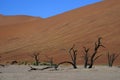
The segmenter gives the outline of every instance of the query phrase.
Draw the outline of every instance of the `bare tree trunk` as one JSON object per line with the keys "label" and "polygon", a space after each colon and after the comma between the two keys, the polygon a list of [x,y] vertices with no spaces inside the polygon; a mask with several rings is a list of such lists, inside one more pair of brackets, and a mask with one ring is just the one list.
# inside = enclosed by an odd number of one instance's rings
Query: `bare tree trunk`
{"label": "bare tree trunk", "polygon": [[94,63],[94,58],[97,53],[96,50],[94,54],[93,52],[92,58],[91,56],[89,68],[93,68],[92,67]]}
{"label": "bare tree trunk", "polygon": [[110,55],[108,51],[107,57],[108,59],[108,63],[109,67],[112,67],[114,62],[117,58],[119,55],[120,54],[112,54]]}
{"label": "bare tree trunk", "polygon": [[[39,70],[43,70],[52,68],[54,68],[49,66],[39,69],[41,68],[35,68],[31,66],[30,65],[30,70],[27,71]],[[56,69],[55,68],[55,70],[56,70]]]}
{"label": "bare tree trunk", "polygon": [[83,58],[84,56],[84,68],[87,68],[88,64],[88,59],[89,57],[88,55],[89,47],[88,50],[85,46],[84,48],[84,53],[85,51]]}
{"label": "bare tree trunk", "polygon": [[72,65],[74,69],[77,69],[77,62],[76,64],[77,58],[77,50],[73,48],[76,46],[74,44],[72,48],[70,48],[69,53],[71,58],[71,62],[69,61],[64,61],[59,63],[56,67],[56,70],[59,66],[60,65],[66,63],[68,63]]}
{"label": "bare tree trunk", "polygon": [[100,47],[104,47],[101,43],[101,39],[103,38],[99,37],[98,40],[97,44],[96,42],[95,45],[94,52],[91,57],[90,59],[90,63],[89,68],[93,68],[92,67],[94,64],[95,60],[99,58],[101,55],[100,55],[96,57],[96,55],[98,51],[98,50]]}
{"label": "bare tree trunk", "polygon": [[65,61],[60,63],[56,66],[56,70],[60,65],[67,63],[72,65],[75,70],[77,68],[75,64],[71,62],[67,61]]}
{"label": "bare tree trunk", "polygon": [[35,56],[36,65],[38,66],[39,65],[39,61],[37,56]]}
{"label": "bare tree trunk", "polygon": [[[88,53],[89,52],[89,48],[84,47],[84,56],[83,57],[84,57],[84,68],[87,68],[87,66],[88,66],[88,68],[92,68],[93,65],[94,65],[94,63],[101,55],[96,56],[98,52],[98,50],[100,47],[105,47],[101,44],[101,40],[102,38],[100,37],[98,39],[97,43],[95,43],[95,48],[94,48],[94,51],[93,54],[90,57]],[[89,61],[89,64],[88,61]],[[90,61],[89,60],[90,60]],[[89,65],[89,66],[88,65]]]}
{"label": "bare tree trunk", "polygon": [[94,62],[93,61],[92,59],[91,62],[89,66],[89,68],[92,68]]}
{"label": "bare tree trunk", "polygon": [[32,56],[33,57],[35,61],[35,65],[38,66],[39,64],[39,53],[33,53]]}
{"label": "bare tree trunk", "polygon": [[71,59],[75,70],[77,67],[77,62],[76,64],[77,56],[77,50],[73,48],[76,46],[74,44],[73,46],[69,51],[69,55],[70,53]]}

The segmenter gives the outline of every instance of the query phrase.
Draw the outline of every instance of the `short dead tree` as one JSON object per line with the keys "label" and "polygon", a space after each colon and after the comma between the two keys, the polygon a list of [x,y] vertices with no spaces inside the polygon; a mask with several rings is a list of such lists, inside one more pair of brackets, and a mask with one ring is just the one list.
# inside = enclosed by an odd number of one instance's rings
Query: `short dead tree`
{"label": "short dead tree", "polygon": [[17,64],[19,63],[15,60],[14,59],[11,63],[11,65]]}
{"label": "short dead tree", "polygon": [[30,70],[27,71],[38,70],[43,70],[50,69],[54,68],[52,69],[57,70],[56,67],[56,65],[54,65],[53,58],[46,57],[49,59],[48,63],[49,61],[50,65],[48,65],[43,68],[37,68],[30,66],[29,65],[30,69]]}
{"label": "short dead tree", "polygon": [[50,60],[47,62],[49,62],[51,67],[52,67],[54,63],[53,62],[53,58],[52,57],[48,59]]}
{"label": "short dead tree", "polygon": [[29,66],[30,68],[31,69],[27,71],[39,70],[43,70],[50,69],[57,70],[56,67],[56,63],[55,65],[52,57],[49,57],[45,55],[48,60],[47,62],[49,63],[49,64],[42,68],[37,68],[33,66]]}
{"label": "short dead tree", "polygon": [[53,57],[49,57],[45,55],[45,57],[49,60],[45,61],[50,64],[49,66],[53,67],[54,65]]}
{"label": "short dead tree", "polygon": [[[0,67],[4,67],[6,66],[0,63]],[[1,63],[1,58],[2,58],[0,55],[0,61]]]}
{"label": "short dead tree", "polygon": [[70,47],[69,53],[71,60],[72,61],[65,61],[61,62],[56,65],[56,70],[59,66],[59,65],[67,63],[72,65],[75,70],[77,67],[77,62],[76,64],[77,56],[77,50],[75,49],[75,45],[73,45],[71,49]]}
{"label": "short dead tree", "polygon": [[117,58],[119,55],[120,54],[114,54],[116,53],[110,54],[109,52],[107,53],[108,65],[110,67],[112,67],[114,62]]}
{"label": "short dead tree", "polygon": [[94,64],[95,61],[101,56],[103,55],[101,54],[97,56],[98,50],[100,47],[104,47],[101,43],[101,39],[103,38],[99,37],[97,42],[95,42],[95,44],[94,51],[90,57],[89,52],[90,49],[85,47],[84,48],[84,56],[83,54],[84,60],[84,68],[87,68],[88,65],[88,68],[92,68]]}
{"label": "short dead tree", "polygon": [[35,52],[35,53],[32,54],[31,57],[34,58],[35,62],[35,65],[38,66],[39,64],[39,56],[40,54]]}

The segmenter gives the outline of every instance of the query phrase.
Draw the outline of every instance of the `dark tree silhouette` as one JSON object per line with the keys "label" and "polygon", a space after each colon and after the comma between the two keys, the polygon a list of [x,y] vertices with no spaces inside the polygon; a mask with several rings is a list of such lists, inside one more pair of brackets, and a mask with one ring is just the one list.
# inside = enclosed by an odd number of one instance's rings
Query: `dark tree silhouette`
{"label": "dark tree silhouette", "polygon": [[119,55],[120,54],[114,54],[116,53],[111,54],[108,52],[107,56],[108,62],[108,66],[111,67],[112,67],[114,62],[117,58]]}
{"label": "dark tree silhouette", "polygon": [[97,52],[98,54],[98,50],[100,47],[104,47],[101,43],[101,39],[103,38],[99,37],[97,42],[95,42],[94,52],[93,53],[90,59],[90,63],[89,68],[93,68],[92,67],[94,63],[101,55],[96,56]]}
{"label": "dark tree silhouette", "polygon": [[89,59],[89,55],[88,51],[89,53],[89,48],[83,47],[84,49],[84,55],[83,53],[84,61],[84,68],[87,68]]}
{"label": "dark tree silhouette", "polygon": [[64,61],[57,64],[56,69],[60,66],[59,65],[67,63],[72,65],[75,70],[77,67],[77,62],[76,64],[77,56],[77,50],[75,49],[75,45],[74,45],[70,48],[69,52],[69,56],[70,54],[71,61]]}
{"label": "dark tree silhouette", "polygon": [[35,54],[34,52],[31,56],[34,58],[35,62],[35,65],[38,66],[39,64],[39,55],[41,54],[35,52]]}
{"label": "dark tree silhouette", "polygon": [[[89,49],[89,48],[84,47],[84,57],[83,55],[84,59],[84,68],[87,68],[88,65],[90,66],[88,68],[92,68],[92,66],[93,66],[95,61],[101,56],[102,56],[102,54],[97,56],[98,50],[100,47],[104,47],[101,43],[101,39],[103,38],[99,37],[97,42],[95,42],[94,52],[93,52],[91,56],[88,55]],[[89,62],[90,63],[88,63],[88,62]]]}

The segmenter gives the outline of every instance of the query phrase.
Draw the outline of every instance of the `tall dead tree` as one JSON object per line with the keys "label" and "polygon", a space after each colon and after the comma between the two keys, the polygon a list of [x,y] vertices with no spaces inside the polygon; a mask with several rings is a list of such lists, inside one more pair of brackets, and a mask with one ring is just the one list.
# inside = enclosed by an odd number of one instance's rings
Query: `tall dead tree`
{"label": "tall dead tree", "polygon": [[119,55],[120,54],[114,54],[116,53],[111,54],[108,52],[107,56],[108,62],[108,66],[111,67],[112,67],[114,62],[117,58]]}
{"label": "tall dead tree", "polygon": [[38,66],[39,64],[39,56],[40,54],[35,52],[35,53],[32,54],[32,58],[33,57],[35,61],[35,65]]}
{"label": "tall dead tree", "polygon": [[69,53],[71,60],[72,61],[64,61],[59,63],[56,67],[56,70],[59,66],[59,65],[67,63],[72,65],[75,70],[77,67],[77,62],[76,64],[77,56],[77,50],[75,49],[75,45],[73,45],[71,49],[70,47]]}
{"label": "tall dead tree", "polygon": [[84,55],[83,53],[84,61],[84,68],[87,68],[88,64],[89,57],[89,53],[87,52],[89,52],[89,48],[83,47],[84,49]]}
{"label": "tall dead tree", "polygon": [[77,68],[76,59],[77,61],[77,50],[73,48],[75,48],[75,45],[73,45],[73,47],[69,50],[69,54],[70,54],[73,65],[74,68]]}
{"label": "tall dead tree", "polygon": [[[89,56],[88,51],[89,53],[89,48],[84,47],[84,57],[83,55],[84,59],[84,68],[87,68],[88,65],[88,68],[92,68],[92,66],[93,66],[95,61],[101,56],[103,55],[98,55],[97,57],[98,50],[100,47],[104,47],[101,43],[101,39],[103,38],[99,37],[97,42],[95,42],[94,52],[93,52],[91,56]],[[89,63],[88,64],[88,62],[89,62]]]}
{"label": "tall dead tree", "polygon": [[98,50],[100,47],[104,47],[101,43],[101,39],[103,38],[99,37],[97,42],[95,42],[94,52],[93,53],[90,59],[90,63],[89,68],[93,68],[92,67],[94,63],[101,55],[96,56],[97,52],[98,54]]}

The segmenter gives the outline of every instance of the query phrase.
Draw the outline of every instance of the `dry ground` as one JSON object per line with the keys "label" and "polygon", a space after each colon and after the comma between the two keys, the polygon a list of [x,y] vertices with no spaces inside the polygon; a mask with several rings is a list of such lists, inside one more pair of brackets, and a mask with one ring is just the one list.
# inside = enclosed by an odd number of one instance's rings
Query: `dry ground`
{"label": "dry ground", "polygon": [[55,71],[53,70],[37,71],[30,71],[29,73],[28,69],[29,71],[29,67],[28,66],[20,65],[10,65],[3,68],[0,68],[0,71],[3,73],[0,73],[0,80],[120,80],[120,68],[116,67],[108,68],[110,67],[104,66],[97,66],[92,69],[84,69],[83,66],[79,66],[79,68],[77,69],[73,69],[69,66],[65,67],[64,65],[64,67],[60,67],[59,70]]}

